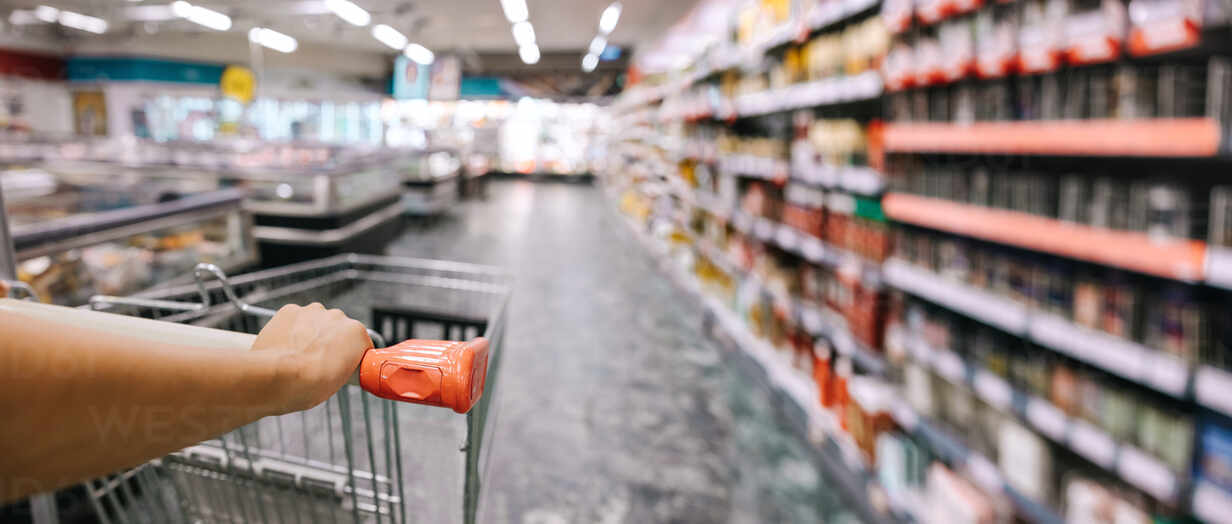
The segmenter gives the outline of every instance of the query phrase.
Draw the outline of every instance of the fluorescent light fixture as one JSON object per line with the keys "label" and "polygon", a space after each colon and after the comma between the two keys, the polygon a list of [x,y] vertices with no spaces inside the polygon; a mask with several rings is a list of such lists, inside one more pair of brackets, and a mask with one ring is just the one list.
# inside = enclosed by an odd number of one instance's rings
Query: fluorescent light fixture
{"label": "fluorescent light fixture", "polygon": [[516,43],[520,47],[535,44],[535,35],[533,27],[529,21],[523,21],[513,24],[512,29],[512,33]]}
{"label": "fluorescent light fixture", "polygon": [[230,29],[232,25],[231,18],[225,14],[201,6],[193,5],[186,1],[182,0],[177,0],[171,4],[171,11],[175,16],[186,19],[192,22],[217,31],[226,31]]}
{"label": "fluorescent light fixture", "polygon": [[340,18],[349,23],[358,26],[367,26],[371,20],[371,15],[361,7],[349,0],[325,0],[324,5],[331,11]]}
{"label": "fluorescent light fixture", "polygon": [[50,6],[41,5],[34,9],[34,16],[41,21],[48,23],[57,23],[60,10]]}
{"label": "fluorescent light fixture", "polygon": [[58,22],[62,25],[75,29],[92,33],[99,34],[105,33],[108,27],[108,23],[103,19],[70,11],[60,10],[58,18]]}
{"label": "fluorescent light fixture", "polygon": [[396,50],[403,50],[407,45],[409,41],[405,35],[392,27],[384,24],[378,24],[373,27],[371,32],[373,37],[385,45]]}
{"label": "fluorescent light fixture", "polygon": [[622,9],[622,4],[618,1],[612,3],[602,12],[599,24],[599,29],[602,34],[610,34],[616,26],[619,20]]}
{"label": "fluorescent light fixture", "polygon": [[425,47],[417,43],[412,43],[405,47],[404,54],[409,58],[415,62],[422,65],[428,65],[434,62],[434,53]]}
{"label": "fluorescent light fixture", "polygon": [[187,18],[192,11],[192,6],[188,1],[178,0],[171,3],[170,6],[172,13],[176,16],[182,18]]}
{"label": "fluorescent light fixture", "polygon": [[598,65],[599,59],[595,54],[586,54],[582,60],[582,67],[583,71],[588,73],[594,71]]}
{"label": "fluorescent light fixture", "polygon": [[528,8],[525,0],[501,0],[501,7],[508,21],[512,24],[525,21],[529,18]]}
{"label": "fluorescent light fixture", "polygon": [[519,57],[525,64],[530,65],[536,64],[540,58],[540,49],[533,43],[529,45],[519,47]]}
{"label": "fluorescent light fixture", "polygon": [[596,55],[601,54],[606,47],[607,43],[606,38],[602,35],[597,35],[592,40],[588,48],[589,54]]}
{"label": "fluorescent light fixture", "polygon": [[249,31],[248,36],[250,41],[277,51],[284,53],[290,53],[295,51],[298,46],[298,42],[292,37],[274,30],[262,27],[256,27]]}

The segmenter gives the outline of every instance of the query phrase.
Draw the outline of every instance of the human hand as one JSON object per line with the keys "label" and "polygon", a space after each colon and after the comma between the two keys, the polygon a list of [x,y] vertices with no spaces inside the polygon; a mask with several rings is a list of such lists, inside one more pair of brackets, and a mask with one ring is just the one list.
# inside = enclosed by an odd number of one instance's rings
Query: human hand
{"label": "human hand", "polygon": [[357,368],[365,352],[374,347],[363,324],[346,316],[342,311],[335,309],[326,310],[319,302],[304,307],[289,305],[282,307],[260,332],[251,349],[258,352],[277,352],[278,399],[277,408],[282,413],[306,410],[326,400],[344,385]]}

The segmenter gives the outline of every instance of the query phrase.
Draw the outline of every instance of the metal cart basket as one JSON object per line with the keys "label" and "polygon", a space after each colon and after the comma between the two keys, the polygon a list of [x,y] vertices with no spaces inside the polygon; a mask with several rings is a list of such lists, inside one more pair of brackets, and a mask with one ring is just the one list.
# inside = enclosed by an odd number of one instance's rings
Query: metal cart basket
{"label": "metal cart basket", "polygon": [[188,522],[332,523],[337,522],[474,522],[496,421],[495,398],[510,281],[506,273],[493,267],[443,261],[346,254],[233,277],[205,280],[199,267],[197,284],[148,291],[129,298],[95,297],[91,307],[104,311],[256,334],[265,323],[264,309],[315,302],[341,309],[376,332],[373,342],[423,338],[463,340],[482,335],[490,341],[485,393],[465,417],[443,409],[392,401],[369,395],[355,385],[346,385],[326,402],[307,411],[266,418],[130,470],[85,483],[99,518],[105,523]]}

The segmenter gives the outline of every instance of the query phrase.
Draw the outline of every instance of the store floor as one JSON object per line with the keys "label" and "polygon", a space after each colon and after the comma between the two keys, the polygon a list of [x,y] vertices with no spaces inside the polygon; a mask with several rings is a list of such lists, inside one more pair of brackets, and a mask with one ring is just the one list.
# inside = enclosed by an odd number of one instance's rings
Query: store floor
{"label": "store floor", "polygon": [[487,201],[468,201],[445,218],[409,227],[389,249],[390,254],[448,259],[502,265],[516,272],[502,374],[497,392],[498,425],[484,497],[483,521],[535,524],[611,522],[835,522],[850,518],[818,471],[803,443],[776,415],[769,394],[726,365],[720,351],[702,334],[702,307],[662,277],[647,254],[594,186],[499,180],[490,184]]}

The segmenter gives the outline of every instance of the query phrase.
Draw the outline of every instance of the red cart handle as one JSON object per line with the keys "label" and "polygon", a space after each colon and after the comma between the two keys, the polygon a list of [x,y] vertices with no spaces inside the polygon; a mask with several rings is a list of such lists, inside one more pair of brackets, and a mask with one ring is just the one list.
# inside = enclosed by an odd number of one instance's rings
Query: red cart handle
{"label": "red cart handle", "polygon": [[481,337],[467,342],[458,342],[434,340],[408,340],[390,347],[369,349],[364,355],[359,367],[359,381],[364,390],[382,398],[450,408],[459,413],[466,413],[482,396],[486,379],[489,341]]}

